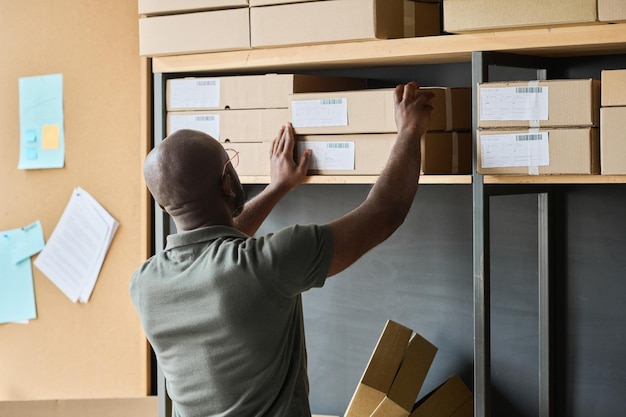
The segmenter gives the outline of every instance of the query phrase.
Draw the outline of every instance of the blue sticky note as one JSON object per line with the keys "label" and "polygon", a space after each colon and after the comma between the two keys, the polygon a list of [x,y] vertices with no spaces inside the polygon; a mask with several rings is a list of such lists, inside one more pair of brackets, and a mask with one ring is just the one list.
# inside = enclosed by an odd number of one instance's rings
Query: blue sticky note
{"label": "blue sticky note", "polygon": [[[19,169],[63,168],[64,164],[65,148],[64,143],[63,80],[62,73],[30,77],[19,78],[19,106],[21,131]],[[43,136],[47,131],[47,142],[42,140]],[[54,132],[49,128],[54,126]],[[43,127],[48,127],[45,132]]]}
{"label": "blue sticky note", "polygon": [[26,148],[26,160],[36,160],[38,157],[38,149],[35,147],[30,146]]}
{"label": "blue sticky note", "polygon": [[18,236],[22,233],[21,229],[8,230],[0,233],[0,323],[5,323],[29,320],[37,318],[31,261],[26,261],[15,263],[12,258],[12,248]]}
{"label": "blue sticky note", "polygon": [[34,129],[27,129],[25,134],[25,138],[24,140],[28,143],[35,143],[37,138],[37,131]]}
{"label": "blue sticky note", "polygon": [[20,229],[16,229],[10,234],[8,234],[4,237],[9,240],[11,253],[11,258],[14,263],[19,263],[38,253],[43,249],[45,244],[41,221],[37,221]]}

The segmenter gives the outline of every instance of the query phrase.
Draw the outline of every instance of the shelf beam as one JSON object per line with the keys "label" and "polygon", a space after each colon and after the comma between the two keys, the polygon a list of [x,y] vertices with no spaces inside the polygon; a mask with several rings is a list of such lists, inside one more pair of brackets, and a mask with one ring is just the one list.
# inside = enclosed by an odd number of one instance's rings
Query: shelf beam
{"label": "shelf beam", "polygon": [[[314,175],[305,177],[304,184],[374,184],[379,177],[374,175],[366,176],[357,176],[353,175],[337,176]],[[419,181],[420,184],[471,184],[473,178],[469,175],[421,175]],[[240,181],[244,184],[269,184],[270,180],[270,176],[241,176]]]}
{"label": "shelf beam", "polygon": [[515,53],[529,55],[558,57],[567,56],[618,54],[626,51],[626,23],[613,24],[598,24],[532,29],[520,29],[399,39],[284,47],[157,57],[153,57],[153,71],[166,73],[231,71],[244,72],[267,70],[294,70],[350,67],[361,66],[434,64],[460,62],[471,62],[472,51],[489,51]]}

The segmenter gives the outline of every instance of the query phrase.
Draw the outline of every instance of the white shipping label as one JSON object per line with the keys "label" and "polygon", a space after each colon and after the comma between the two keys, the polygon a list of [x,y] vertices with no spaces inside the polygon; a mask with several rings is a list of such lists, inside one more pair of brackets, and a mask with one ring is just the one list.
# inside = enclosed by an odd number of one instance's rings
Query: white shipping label
{"label": "white shipping label", "polygon": [[331,98],[329,99],[305,100],[298,100],[292,101],[291,112],[292,125],[297,128],[302,127],[346,126],[348,126],[348,107],[346,98]]}
{"label": "white shipping label", "polygon": [[216,140],[220,140],[220,122],[219,115],[215,114],[216,115],[171,115],[169,121],[169,130],[168,135],[180,129],[189,129],[201,131],[211,136]]}
{"label": "white shipping label", "polygon": [[480,119],[485,121],[490,120],[498,120],[502,121],[507,120],[548,120],[548,87],[544,86],[526,86],[522,87],[486,88],[480,88]]}
{"label": "white shipping label", "polygon": [[310,142],[302,141],[298,143],[298,155],[301,156],[305,149],[312,149],[312,156],[309,169],[314,170],[355,170],[355,142]]}
{"label": "white shipping label", "polygon": [[169,98],[169,105],[171,109],[208,108],[216,108],[220,107],[220,82],[219,78],[203,78],[201,79],[174,79],[170,80]]}
{"label": "white shipping label", "polygon": [[486,135],[480,136],[481,148],[481,160],[483,168],[511,167],[528,166],[545,166],[549,165],[549,147],[548,132],[540,132],[535,133]]}

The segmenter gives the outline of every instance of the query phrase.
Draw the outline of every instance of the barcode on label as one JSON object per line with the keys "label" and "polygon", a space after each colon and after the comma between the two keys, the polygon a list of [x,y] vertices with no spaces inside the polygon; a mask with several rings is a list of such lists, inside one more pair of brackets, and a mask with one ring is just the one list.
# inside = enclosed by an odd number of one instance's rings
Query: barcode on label
{"label": "barcode on label", "polygon": [[525,134],[523,135],[516,135],[516,141],[520,142],[521,141],[533,141],[542,140],[543,136],[542,134]]}
{"label": "barcode on label", "polygon": [[543,91],[543,87],[538,86],[540,87],[516,87],[515,92],[518,93],[524,94],[525,93],[530,93],[535,94],[544,92]]}
{"label": "barcode on label", "polygon": [[327,143],[326,147],[329,149],[348,149],[350,145],[348,144],[350,143]]}
{"label": "barcode on label", "polygon": [[213,115],[204,115],[200,116],[196,116],[195,119],[197,121],[215,121],[216,119],[217,118]]}
{"label": "barcode on label", "polygon": [[216,80],[199,80],[195,82],[197,86],[215,86],[216,84]]}
{"label": "barcode on label", "polygon": [[339,98],[336,98],[332,99],[322,99],[320,100],[320,104],[325,105],[330,105],[341,104],[343,101],[343,99]]}

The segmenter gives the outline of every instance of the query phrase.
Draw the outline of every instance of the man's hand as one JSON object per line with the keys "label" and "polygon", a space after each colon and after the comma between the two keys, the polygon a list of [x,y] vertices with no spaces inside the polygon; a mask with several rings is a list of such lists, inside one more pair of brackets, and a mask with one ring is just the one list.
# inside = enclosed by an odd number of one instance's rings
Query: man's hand
{"label": "man's hand", "polygon": [[294,160],[295,136],[291,122],[281,127],[277,135],[273,140],[270,152],[270,187],[287,192],[295,188],[304,180],[310,163],[311,151],[307,149],[301,157],[298,163]]}
{"label": "man's hand", "polygon": [[294,150],[295,142],[292,124],[288,123],[281,127],[277,137],[273,140],[270,153],[270,184],[258,195],[246,203],[242,213],[233,219],[235,228],[251,236],[255,233],[277,203],[290,191],[298,186],[305,179],[310,162],[311,154],[310,150],[305,151],[297,165],[294,159]]}
{"label": "man's hand", "polygon": [[395,100],[395,120],[398,133],[402,133],[413,134],[419,138],[427,131],[430,120],[430,115],[432,108],[429,102],[433,95],[430,91],[419,90],[419,85],[415,82],[410,82],[405,85],[397,85],[394,96]]}

